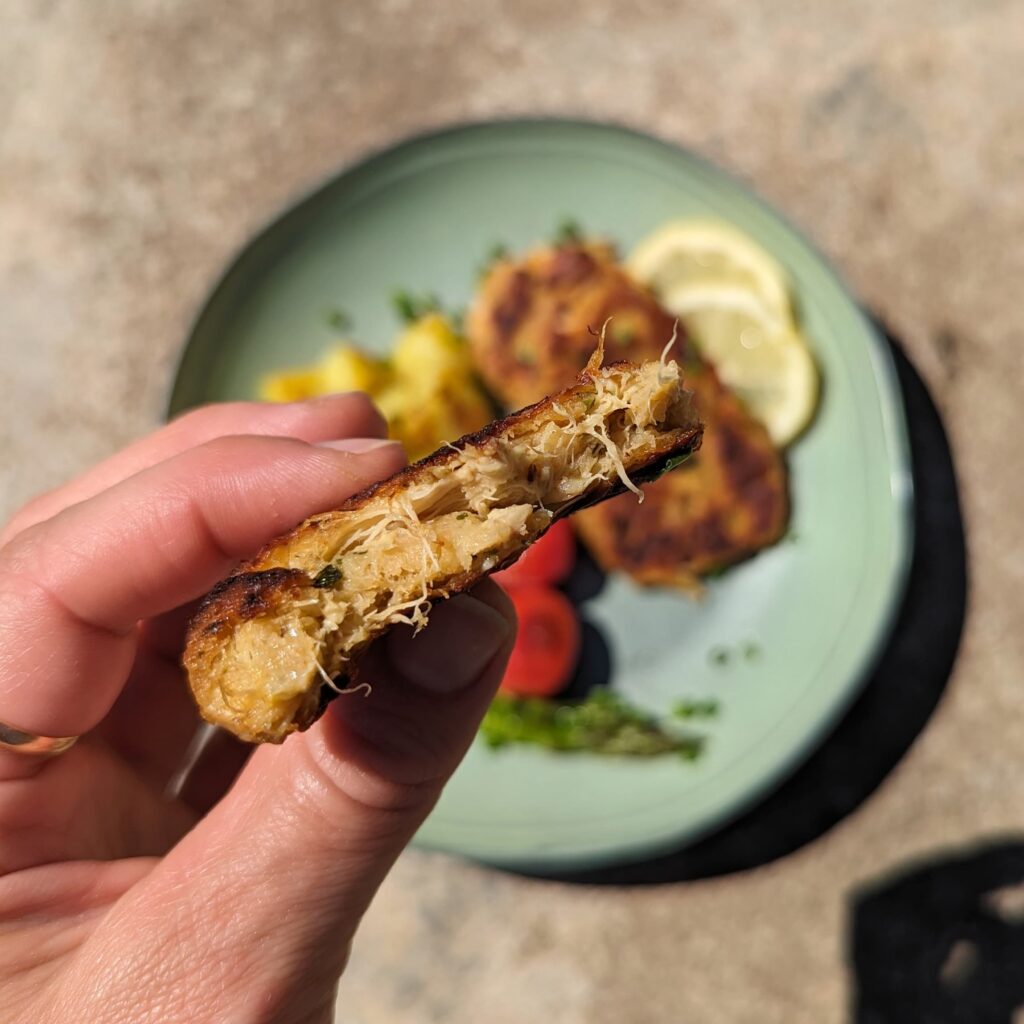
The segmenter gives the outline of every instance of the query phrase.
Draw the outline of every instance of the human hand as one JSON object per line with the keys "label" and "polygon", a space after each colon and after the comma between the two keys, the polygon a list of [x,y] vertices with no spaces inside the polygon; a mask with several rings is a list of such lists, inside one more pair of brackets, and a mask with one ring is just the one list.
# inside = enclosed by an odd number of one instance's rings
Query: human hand
{"label": "human hand", "polygon": [[210,407],[189,414],[23,509],[0,535],[0,722],[41,736],[83,736],[68,752],[49,758],[0,750],[0,1001],[4,1022],[116,1024],[328,1022],[352,935],[381,880],[432,806],[468,745],[498,683],[514,639],[514,617],[506,597],[491,581],[436,607],[422,635],[398,628],[368,654],[366,675],[376,684],[370,697],[340,697],[311,729],[278,747],[248,748],[219,733],[176,798],[165,797],[199,721],[178,664],[184,628],[194,601],[243,557],[305,517],[329,509],[404,463],[399,446],[382,442],[384,423],[364,396],[342,395],[289,405],[236,404]]}

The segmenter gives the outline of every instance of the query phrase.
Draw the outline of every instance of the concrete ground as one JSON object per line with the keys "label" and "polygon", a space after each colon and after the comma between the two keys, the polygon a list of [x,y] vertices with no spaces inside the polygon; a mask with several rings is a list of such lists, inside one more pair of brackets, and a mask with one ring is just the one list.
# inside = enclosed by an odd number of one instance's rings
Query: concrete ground
{"label": "concrete ground", "polygon": [[252,231],[290,198],[362,152],[431,125],[517,113],[581,114],[624,122],[686,144],[749,180],[809,233],[899,337],[941,409],[956,458],[970,553],[969,616],[953,679],[919,739],[871,798],[819,840],[768,866],[714,880],[638,889],[585,889],[506,876],[437,855],[406,854],[368,915],[341,993],[342,1019],[360,1024],[558,1021],[562,1024],[693,1022],[811,1024],[847,1020],[852,983],[846,956],[849,892],[914,858],[1017,830],[1024,824],[1024,623],[1022,619],[1024,472],[1017,420],[1024,397],[1021,348],[1024,331],[1024,80],[1021,75],[1024,5],[1006,0],[891,0],[680,3],[674,0],[503,3],[299,0],[211,5],[203,0],[7,0],[0,25],[0,514],[156,425],[187,323],[213,277]]}

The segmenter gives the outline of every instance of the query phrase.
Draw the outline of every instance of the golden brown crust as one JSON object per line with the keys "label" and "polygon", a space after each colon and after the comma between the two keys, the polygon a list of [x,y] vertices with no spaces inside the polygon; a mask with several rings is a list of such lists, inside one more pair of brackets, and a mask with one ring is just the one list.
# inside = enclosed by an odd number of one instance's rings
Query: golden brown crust
{"label": "golden brown crust", "polygon": [[[618,498],[582,513],[573,523],[597,562],[605,568],[627,571],[641,584],[693,588],[698,576],[719,569],[777,541],[785,531],[788,518],[787,480],[784,468],[766,432],[750,420],[733,396],[727,393],[713,397],[714,425],[706,429],[700,454],[685,466],[646,488],[642,506]],[[692,379],[698,403],[710,389],[720,387],[716,379],[696,374]]]}
{"label": "golden brown crust", "polygon": [[[482,449],[495,438],[511,434],[518,425],[526,425],[555,404],[571,401],[574,395],[589,390],[594,380],[587,369],[582,369],[568,386],[563,385],[542,399],[492,422],[480,430],[464,436],[401,470],[392,476],[369,486],[348,499],[335,511],[312,517],[288,533],[271,541],[252,559],[242,565],[238,572],[279,566],[282,553],[307,537],[313,537],[335,514],[357,509],[373,498],[388,498],[398,494],[413,484],[429,470],[454,462],[465,449]],[[700,446],[701,429],[691,431],[692,437],[676,446],[681,450],[693,445],[693,451]],[[603,501],[626,490],[618,481],[612,490],[591,501],[588,505]],[[631,365],[627,359],[604,363],[605,371]],[[635,470],[640,473],[650,469],[650,465],[638,465]],[[591,354],[594,347],[594,337],[589,336]],[[587,506],[579,505],[574,512]]]}
{"label": "golden brown crust", "polygon": [[[266,545],[256,557],[242,564],[234,574],[221,582],[204,598],[189,628],[186,659],[206,637],[219,638],[244,621],[273,614],[276,609],[314,585],[312,576],[300,570],[279,567],[272,564],[279,553],[309,533],[317,531],[328,514],[308,520]],[[554,400],[549,398],[532,407],[515,413],[455,442],[452,449],[443,449],[354,495],[339,507],[338,512],[354,510],[375,497],[395,495],[415,481],[428,467],[442,465],[455,457],[456,452],[468,447],[480,447],[489,439],[501,434],[504,428],[526,420]],[[636,460],[625,467],[636,484],[646,484],[662,475],[666,463],[682,454],[697,451],[701,445],[701,430],[696,428],[667,437],[642,460]],[[552,522],[622,495],[636,506],[636,497],[626,496],[626,486],[618,478],[595,488],[587,495],[587,500],[555,514]],[[450,589],[453,594],[467,590],[485,576],[509,566],[521,557],[524,548],[486,573],[475,572],[456,577]]]}
{"label": "golden brown crust", "polygon": [[[673,333],[675,320],[659,306],[652,293],[635,283],[616,265],[612,248],[600,243],[536,248],[519,261],[498,263],[483,283],[466,321],[474,358],[486,383],[507,407],[517,407],[562,389],[586,364],[594,348],[593,332],[613,317],[605,336],[605,354],[608,364],[621,360],[637,362],[657,358]],[[684,350],[681,342],[674,357]]]}
{"label": "golden brown crust", "polygon": [[[680,340],[672,354],[686,362],[686,379],[706,428],[701,452],[682,470],[646,488],[644,505],[619,498],[576,517],[574,526],[600,565],[608,571],[626,571],[640,583],[694,587],[697,576],[721,568],[776,542],[785,531],[789,510],[785,464],[763,426],[752,418],[698,354]],[[591,328],[611,317],[606,334],[609,355],[641,360],[657,358],[676,324],[649,291],[628,278],[607,246],[590,244],[537,248],[520,260],[501,263],[486,279],[468,319],[471,344],[486,384],[505,404],[515,404],[563,385],[585,362],[592,346]]]}
{"label": "golden brown crust", "polygon": [[[223,709],[216,711],[215,684],[217,663],[225,644],[243,623],[277,614],[312,590],[312,579],[303,571],[285,568],[253,568],[233,575],[217,584],[201,603],[188,628],[183,663],[200,712],[211,724],[226,725]],[[297,729],[307,727],[322,710],[319,695],[313,694],[294,714]],[[263,735],[250,727],[241,738],[258,741]]]}
{"label": "golden brown crust", "polygon": [[[318,598],[319,570],[324,564],[317,552],[330,538],[340,516],[402,498],[423,479],[436,478],[438,468],[463,458],[466,451],[491,447],[496,438],[512,443],[520,429],[528,431],[558,403],[563,405],[594,394],[593,375],[585,370],[571,387],[487,426],[351,497],[337,511],[314,517],[267,545],[206,597],[189,627],[184,658],[189,681],[201,711],[208,720],[227,727],[244,739],[257,742],[279,742],[290,732],[308,727],[319,715],[335,690],[316,681],[289,697],[285,714],[277,713],[271,700],[263,700],[258,681],[244,680],[243,697],[228,698],[220,681],[227,649],[238,642],[238,631],[249,623],[269,631],[271,655],[291,643],[276,637],[302,637],[301,613],[295,609]],[[671,460],[700,446],[701,428],[690,412],[684,424],[653,433],[650,444],[623,462],[626,473],[639,484],[660,475]],[[515,562],[530,541],[523,541],[511,554],[496,563],[445,576],[442,587],[425,592],[426,604],[468,589],[485,576]],[[618,477],[588,485],[584,498],[555,510],[555,519],[622,493],[626,487]],[[345,646],[346,661],[352,665],[365,647],[388,627],[384,623],[361,642]],[[343,687],[354,679],[351,669],[332,680],[333,687]],[[268,648],[265,643],[256,649],[261,660]],[[546,528],[532,534],[536,541]],[[285,670],[296,664],[281,662]],[[604,367],[602,375],[616,368]]]}
{"label": "golden brown crust", "polygon": [[195,657],[207,641],[219,639],[239,624],[254,618],[272,615],[287,601],[298,597],[313,584],[308,574],[299,570],[283,568],[241,570],[217,584],[202,601],[189,626],[189,641],[186,651],[186,658]]}

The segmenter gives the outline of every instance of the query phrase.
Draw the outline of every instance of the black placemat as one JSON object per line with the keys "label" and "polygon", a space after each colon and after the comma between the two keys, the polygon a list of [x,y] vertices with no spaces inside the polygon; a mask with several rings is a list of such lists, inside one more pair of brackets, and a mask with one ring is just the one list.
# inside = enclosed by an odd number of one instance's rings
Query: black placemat
{"label": "black placemat", "polygon": [[823,834],[867,799],[910,747],[940,700],[957,654],[965,614],[967,587],[966,545],[953,460],[941,419],[928,391],[899,344],[880,324],[891,345],[907,415],[915,493],[915,533],[911,569],[906,593],[893,633],[860,697],[816,751],[770,795],[732,823],[680,851],[643,862],[573,872],[547,873],[542,877],[592,884],[652,884],[715,876],[752,868],[791,853]]}

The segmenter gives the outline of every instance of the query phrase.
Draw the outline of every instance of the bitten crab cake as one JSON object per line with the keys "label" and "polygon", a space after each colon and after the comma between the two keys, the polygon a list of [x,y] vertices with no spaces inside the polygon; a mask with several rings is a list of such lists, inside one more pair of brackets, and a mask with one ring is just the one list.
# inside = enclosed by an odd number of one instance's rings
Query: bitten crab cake
{"label": "bitten crab cake", "polygon": [[189,627],[184,659],[191,688],[203,717],[252,742],[279,742],[291,732],[309,727],[336,692],[359,683],[359,655],[388,629],[403,625],[424,625],[433,603],[467,589],[488,574],[511,564],[559,518],[629,490],[640,496],[639,485],[677,467],[700,445],[701,427],[677,362],[658,360],[601,366],[601,350],[570,386],[437,452],[348,500],[339,510],[313,517],[271,544],[208,595]]}

